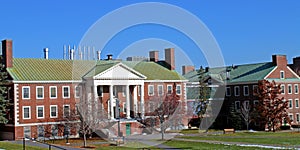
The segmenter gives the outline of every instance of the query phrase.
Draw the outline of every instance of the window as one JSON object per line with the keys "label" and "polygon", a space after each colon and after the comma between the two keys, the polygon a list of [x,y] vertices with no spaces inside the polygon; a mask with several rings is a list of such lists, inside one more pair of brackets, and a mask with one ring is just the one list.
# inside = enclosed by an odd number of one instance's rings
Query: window
{"label": "window", "polygon": [[248,111],[249,107],[249,101],[245,101],[244,104],[246,106],[244,106]]}
{"label": "window", "polygon": [[44,87],[42,86],[37,86],[36,89],[36,98],[39,99],[43,99],[44,97]]}
{"label": "window", "polygon": [[296,94],[300,93],[299,92],[298,84],[295,84],[294,87],[294,93]]}
{"label": "window", "polygon": [[299,108],[299,99],[295,99],[295,108]]}
{"label": "window", "polygon": [[152,85],[148,85],[148,94],[149,96],[153,96],[154,94],[154,86]]}
{"label": "window", "polygon": [[43,118],[44,118],[44,106],[36,106],[36,112],[37,110],[36,114],[37,112],[37,117],[38,119]]}
{"label": "window", "polygon": [[258,93],[258,85],[253,85],[253,95],[257,95]]}
{"label": "window", "polygon": [[288,84],[288,94],[292,94],[292,85],[290,84]]}
{"label": "window", "polygon": [[235,108],[236,110],[240,110],[240,101],[235,101]]}
{"label": "window", "polygon": [[281,94],[285,94],[285,85],[281,85],[281,92],[282,90]]}
{"label": "window", "polygon": [[154,104],[151,102],[149,102],[149,112],[154,112]]}
{"label": "window", "polygon": [[30,110],[30,106],[23,106],[23,119],[30,119],[31,118],[30,113],[31,115]]}
{"label": "window", "polygon": [[284,79],[285,78],[285,74],[284,71],[280,71],[280,79]]}
{"label": "window", "polygon": [[53,137],[58,136],[58,125],[54,124],[55,125],[51,125],[52,136],[55,136]]}
{"label": "window", "polygon": [[30,87],[29,86],[25,86],[23,87],[22,88],[22,98],[25,99],[30,99]]}
{"label": "window", "polygon": [[126,114],[127,110],[126,108],[126,104],[127,103],[123,102],[123,114]]}
{"label": "window", "polygon": [[259,102],[258,100],[254,100],[253,102],[254,106],[256,106],[260,103]]}
{"label": "window", "polygon": [[51,86],[49,87],[50,99],[58,98],[57,97],[57,87],[55,86]]}
{"label": "window", "polygon": [[161,96],[163,95],[163,85],[158,85],[158,95]]}
{"label": "window", "polygon": [[[80,86],[76,86],[75,89],[75,98],[80,98],[81,92],[81,87]],[[101,87],[103,86],[98,86]],[[103,90],[102,89],[102,91],[103,91]],[[102,92],[101,93],[102,95]]]}
{"label": "window", "polygon": [[63,89],[62,93],[63,91],[63,98],[70,98],[70,87],[68,86],[63,86],[62,91]]}
{"label": "window", "polygon": [[63,116],[65,117],[69,117],[70,115],[70,105],[64,105],[63,108]]}
{"label": "window", "polygon": [[299,124],[300,118],[299,113],[297,113],[296,116],[296,120]]}
{"label": "window", "polygon": [[240,94],[240,90],[239,86],[235,86],[234,88],[235,96],[239,96]]}
{"label": "window", "polygon": [[24,126],[23,131],[24,129],[24,137],[27,138],[31,138],[31,127],[29,126]]}
{"label": "window", "polygon": [[57,118],[57,112],[58,114],[57,106],[58,105],[50,105],[50,118]]}
{"label": "window", "polygon": [[[97,86],[97,94],[99,97],[103,97],[103,86]],[[81,87],[80,90],[81,91]],[[81,92],[79,93],[81,94]]]}
{"label": "window", "polygon": [[226,87],[226,96],[231,96],[231,88],[230,87]]}
{"label": "window", "polygon": [[244,88],[244,96],[249,96],[249,87],[247,86],[242,87]]}
{"label": "window", "polygon": [[293,117],[293,114],[289,114],[289,117],[291,121],[292,123],[294,119]]}
{"label": "window", "polygon": [[38,126],[38,137],[44,137],[44,126]]}
{"label": "window", "polygon": [[292,103],[292,99],[289,99],[289,108],[291,109],[293,107]]}
{"label": "window", "polygon": [[172,85],[167,85],[167,94],[172,94],[172,89],[173,91],[172,86]]}
{"label": "window", "polygon": [[176,88],[176,93],[177,95],[181,95],[181,85],[177,85]]}

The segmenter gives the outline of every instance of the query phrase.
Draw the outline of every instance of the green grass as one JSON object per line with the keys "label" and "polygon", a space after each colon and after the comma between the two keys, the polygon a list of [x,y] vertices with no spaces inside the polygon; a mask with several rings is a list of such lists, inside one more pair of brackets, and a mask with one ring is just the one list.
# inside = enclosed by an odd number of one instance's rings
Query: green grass
{"label": "green grass", "polygon": [[207,140],[214,141],[235,142],[239,142],[255,144],[269,144],[281,146],[300,146],[300,142],[299,141],[300,137],[300,133],[292,132],[274,132],[276,133],[270,132],[257,132],[253,133],[247,132],[242,132],[244,133],[224,134],[214,135],[210,135],[188,136],[189,135],[180,137],[181,138],[197,140]]}
{"label": "green grass", "polygon": [[264,148],[250,147],[244,147],[232,145],[214,144],[204,143],[200,142],[196,142],[180,141],[175,141],[171,140],[173,141],[169,141],[163,144],[172,147],[174,147],[182,149],[199,149],[203,150],[208,149],[206,150],[217,149],[224,150],[222,149],[239,150],[241,149],[246,150],[259,150]]}
{"label": "green grass", "polygon": [[[23,149],[23,145],[21,144],[16,144],[3,141],[1,141],[0,144],[0,148],[5,149],[11,150],[16,149],[16,150],[19,149]],[[29,150],[47,150],[47,148],[43,148],[31,146],[26,146],[26,149]]]}

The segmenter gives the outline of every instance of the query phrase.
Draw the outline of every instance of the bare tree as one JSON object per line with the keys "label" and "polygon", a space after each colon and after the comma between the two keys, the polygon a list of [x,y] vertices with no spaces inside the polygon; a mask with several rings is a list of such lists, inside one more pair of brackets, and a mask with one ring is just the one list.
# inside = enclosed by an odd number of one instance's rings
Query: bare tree
{"label": "bare tree", "polygon": [[280,84],[276,84],[275,81],[270,82],[267,80],[263,80],[258,82],[258,89],[259,103],[257,108],[260,116],[259,117],[260,122],[261,122],[266,125],[269,131],[273,130],[274,133],[276,129],[277,129],[284,119],[285,119],[289,122],[291,121],[290,120],[287,114],[288,102],[289,101],[284,101],[284,97],[279,97],[279,95],[282,92]]}
{"label": "bare tree", "polygon": [[243,119],[246,125],[246,129],[249,130],[249,126],[253,119],[252,113],[253,109],[252,110],[252,105],[249,104],[249,101],[245,101],[241,104],[241,108],[240,112],[241,116]]}

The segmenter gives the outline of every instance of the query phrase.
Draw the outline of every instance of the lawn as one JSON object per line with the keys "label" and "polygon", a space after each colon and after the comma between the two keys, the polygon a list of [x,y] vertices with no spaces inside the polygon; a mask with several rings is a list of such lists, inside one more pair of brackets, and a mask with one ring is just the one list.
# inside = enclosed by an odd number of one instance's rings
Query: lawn
{"label": "lawn", "polygon": [[240,149],[247,150],[255,150],[262,149],[264,148],[250,147],[244,147],[232,145],[214,144],[204,143],[200,142],[196,142],[178,141],[173,140],[165,143],[163,144],[166,145],[182,149],[199,149],[203,150],[208,149],[206,150],[217,149],[221,149],[240,150]]}
{"label": "lawn", "polygon": [[[11,150],[13,149],[17,149],[15,150],[19,149],[23,149],[23,145],[21,144],[16,144],[3,141],[1,141],[0,144],[0,148],[5,149]],[[26,149],[29,150],[29,149],[32,150],[47,150],[47,148],[43,148],[31,146],[26,145]]]}
{"label": "lawn", "polygon": [[199,134],[199,136],[189,136],[188,134],[185,136],[180,136],[179,138],[191,139],[196,140],[207,140],[214,141],[235,142],[239,142],[255,144],[270,144],[280,146],[300,146],[300,142],[299,141],[300,137],[300,133],[298,132],[274,132],[276,133],[270,132],[240,132],[242,133],[226,134],[215,134],[217,135],[210,134],[204,135],[206,134]]}

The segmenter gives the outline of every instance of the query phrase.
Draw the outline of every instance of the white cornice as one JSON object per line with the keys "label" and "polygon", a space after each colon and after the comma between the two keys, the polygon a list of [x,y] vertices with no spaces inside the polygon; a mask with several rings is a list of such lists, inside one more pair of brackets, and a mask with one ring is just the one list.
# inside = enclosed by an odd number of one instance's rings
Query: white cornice
{"label": "white cornice", "polygon": [[277,66],[265,76],[264,79],[267,79],[268,76],[275,71],[278,67]]}
{"label": "white cornice", "polygon": [[188,82],[188,80],[146,80],[143,82]]}
{"label": "white cornice", "polygon": [[15,81],[14,79],[13,83],[79,83],[83,81],[81,80],[56,80],[42,81]]}
{"label": "white cornice", "polygon": [[29,123],[22,123],[14,125],[17,127],[18,126],[29,126],[44,125],[50,125],[59,124],[72,123],[76,123],[81,122],[79,120],[77,121],[67,121],[53,122],[43,122]]}

